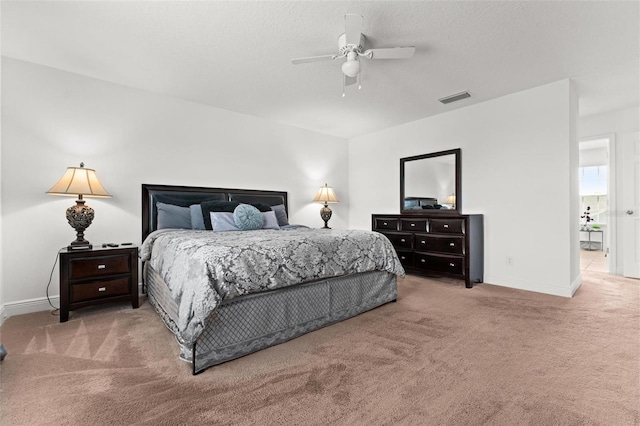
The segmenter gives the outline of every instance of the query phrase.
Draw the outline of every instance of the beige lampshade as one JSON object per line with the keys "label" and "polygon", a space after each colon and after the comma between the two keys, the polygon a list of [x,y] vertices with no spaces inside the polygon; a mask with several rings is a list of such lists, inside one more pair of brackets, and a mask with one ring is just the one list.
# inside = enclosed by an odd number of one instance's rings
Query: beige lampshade
{"label": "beige lampshade", "polygon": [[330,187],[326,184],[320,188],[314,198],[313,202],[320,203],[338,203],[339,201],[332,187]]}
{"label": "beige lampshade", "polygon": [[455,195],[451,194],[452,195],[449,195],[446,201],[446,204],[455,204]]}
{"label": "beige lampshade", "polygon": [[95,170],[86,168],[82,162],[79,167],[68,167],[64,175],[46,194],[69,196],[76,196],[80,195],[89,197],[110,198],[111,196],[102,186],[97,177]]}

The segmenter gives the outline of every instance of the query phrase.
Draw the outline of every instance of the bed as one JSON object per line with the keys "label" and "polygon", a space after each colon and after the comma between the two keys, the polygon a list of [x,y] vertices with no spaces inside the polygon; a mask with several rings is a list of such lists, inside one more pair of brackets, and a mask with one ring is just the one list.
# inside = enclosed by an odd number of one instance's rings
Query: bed
{"label": "bed", "polygon": [[[142,184],[142,245],[139,252],[143,263],[143,290],[168,329],[174,334],[180,349],[180,358],[191,363],[194,376],[210,367],[289,340],[309,332],[354,316],[395,300],[397,295],[396,280],[404,271],[390,242],[380,234],[369,231],[312,229],[288,224],[287,192],[277,191],[246,190]],[[229,211],[219,212],[215,206],[233,206],[250,204],[260,209],[266,229],[223,231],[221,217],[229,219]]]}

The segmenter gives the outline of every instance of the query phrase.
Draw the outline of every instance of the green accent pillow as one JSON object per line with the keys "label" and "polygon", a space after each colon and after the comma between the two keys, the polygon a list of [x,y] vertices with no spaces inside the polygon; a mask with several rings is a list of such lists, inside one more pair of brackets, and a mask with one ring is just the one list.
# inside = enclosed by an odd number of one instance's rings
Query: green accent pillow
{"label": "green accent pillow", "polygon": [[241,230],[250,230],[261,229],[263,225],[264,221],[262,214],[259,209],[251,205],[245,204],[239,204],[234,210],[233,215],[234,221],[237,227]]}

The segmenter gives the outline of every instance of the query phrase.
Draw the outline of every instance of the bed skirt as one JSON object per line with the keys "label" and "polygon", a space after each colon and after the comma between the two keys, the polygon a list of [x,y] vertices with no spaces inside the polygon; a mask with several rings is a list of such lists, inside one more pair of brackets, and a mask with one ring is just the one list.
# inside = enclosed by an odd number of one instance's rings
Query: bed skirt
{"label": "bed skirt", "polygon": [[[180,358],[192,363],[194,375],[207,368],[289,340],[320,328],[346,319],[395,300],[397,295],[396,275],[386,272],[374,271],[310,282],[260,293],[246,295],[223,302],[210,317],[204,330],[192,347],[180,344]],[[147,262],[144,266],[144,281],[149,301],[154,307],[166,325],[176,335],[178,308],[162,278]]]}

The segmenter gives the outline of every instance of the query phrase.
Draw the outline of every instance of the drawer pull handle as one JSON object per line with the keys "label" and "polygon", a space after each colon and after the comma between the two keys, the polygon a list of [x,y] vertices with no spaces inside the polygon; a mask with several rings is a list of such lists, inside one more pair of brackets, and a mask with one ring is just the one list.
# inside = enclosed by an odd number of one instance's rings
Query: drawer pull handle
{"label": "drawer pull handle", "polygon": [[421,240],[421,244],[426,244],[426,241],[425,240]]}
{"label": "drawer pull handle", "polygon": [[103,292],[106,291],[106,287],[99,287],[98,290],[99,292]]}
{"label": "drawer pull handle", "polygon": [[426,263],[426,260],[425,259],[421,259],[421,260],[422,263]]}
{"label": "drawer pull handle", "polygon": [[453,267],[456,265],[453,263],[449,263],[450,266]]}
{"label": "drawer pull handle", "polygon": [[449,228],[449,225],[448,224],[444,224],[444,228]]}
{"label": "drawer pull handle", "polygon": [[406,260],[406,257],[405,256],[401,256],[400,259],[402,260]]}
{"label": "drawer pull handle", "polygon": [[450,242],[449,246],[452,247],[456,246],[455,245],[455,243],[451,242]]}
{"label": "drawer pull handle", "polygon": [[405,242],[406,241],[403,237],[401,240],[400,238],[400,242]]}
{"label": "drawer pull handle", "polygon": [[411,223],[410,226],[415,227],[415,223]]}
{"label": "drawer pull handle", "polygon": [[387,222],[383,222],[383,225],[386,226],[387,224]]}
{"label": "drawer pull handle", "polygon": [[102,264],[100,264],[96,267],[100,270],[103,269],[106,269],[106,265]]}

